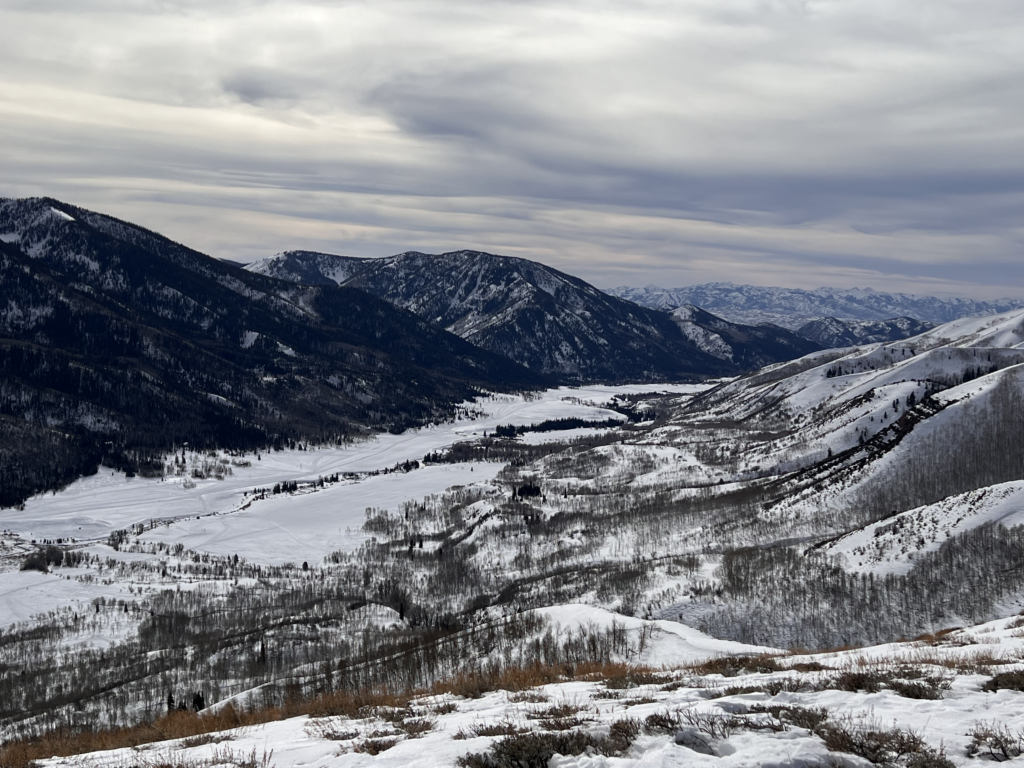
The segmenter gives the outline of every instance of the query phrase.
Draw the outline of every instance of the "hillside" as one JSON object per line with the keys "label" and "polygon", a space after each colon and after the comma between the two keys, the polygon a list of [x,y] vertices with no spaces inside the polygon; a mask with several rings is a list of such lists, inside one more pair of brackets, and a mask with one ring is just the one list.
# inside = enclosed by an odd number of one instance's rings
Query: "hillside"
{"label": "hillside", "polygon": [[[202,689],[208,701],[223,702],[255,688],[267,703],[283,702],[300,679],[309,693],[322,688],[326,663],[334,685],[428,685],[480,666],[479,649],[519,649],[525,627],[493,628],[533,610],[575,602],[727,641],[777,648],[818,648],[877,643],[1011,615],[1024,608],[1024,528],[1015,509],[1024,463],[1024,349],[973,345],[1011,342],[1024,323],[1021,312],[933,329],[916,339],[855,349],[822,351],[717,385],[642,385],[552,389],[541,394],[495,395],[460,406],[460,419],[348,446],[243,454],[189,452],[165,458],[161,477],[149,479],[103,473],[55,494],[37,495],[4,517],[0,589],[9,613],[0,677],[0,727],[12,733],[47,722],[55,727],[90,713],[132,723],[157,714],[165,693],[154,695],[154,680],[177,691]],[[33,661],[33,613],[45,606],[47,630],[65,650],[57,666]],[[619,642],[609,634],[584,642],[574,635],[561,637],[579,660]],[[70,688],[58,686],[62,669],[86,669]],[[33,557],[50,563],[49,573],[16,570]],[[32,669],[40,684],[29,689],[19,684],[19,669]],[[87,638],[124,638],[100,651]],[[561,659],[551,636],[546,659]],[[62,541],[40,551],[31,540]]]}
{"label": "hillside", "polygon": [[[82,748],[105,741],[111,750],[73,757],[74,764],[90,768],[150,760],[166,766],[330,765],[512,768],[558,766],[610,767],[707,764],[728,766],[835,765],[942,768],[1018,758],[1024,750],[1019,720],[1021,654],[1024,649],[1020,617],[960,629],[940,637],[830,653],[792,654],[717,641],[669,623],[624,619],[587,606],[564,604],[538,613],[551,634],[563,638],[617,627],[621,638],[606,660],[578,666],[545,664],[441,681],[427,688],[402,692],[328,690],[284,708],[239,712],[240,700],[197,715],[186,712],[164,715],[148,733],[115,730],[78,741]],[[22,768],[14,759],[47,754],[47,742],[8,745],[8,764]],[[37,764],[55,768],[70,761],[62,757]],[[75,743],[52,741],[53,746],[74,752]],[[528,633],[526,640],[540,640],[543,625]],[[649,667],[624,663],[640,655]]]}
{"label": "hillside", "polygon": [[[559,680],[617,663],[688,663],[700,652],[807,649],[884,644],[984,622],[1011,637],[1010,619],[1024,608],[1024,530],[1018,508],[1024,473],[1024,310],[944,324],[906,340],[816,351],[727,380],[681,383],[595,384],[483,395],[466,384],[467,398],[416,426],[351,440],[201,449],[151,450],[146,478],[110,467],[0,513],[0,738],[148,723],[165,714],[168,700],[201,695],[211,717],[220,712],[288,712],[331,691],[428,691],[456,679],[483,696],[477,681],[546,668]],[[297,308],[310,325],[260,325],[285,365],[309,365],[308,338],[335,331],[323,319],[321,297],[356,295],[388,316],[423,324],[452,350],[482,351],[418,317],[360,291],[295,283],[242,272],[250,315],[233,326],[214,312],[171,318],[187,329],[190,317],[208,318],[214,341],[193,342],[210,368],[270,302]],[[696,310],[661,315],[682,336],[677,320],[710,351],[740,350],[743,330]],[[234,273],[157,241],[133,256],[148,259],[158,245],[172,251],[163,284],[185,294],[176,269],[230,278]],[[58,311],[45,292],[6,323],[40,322]],[[891,675],[871,683],[882,696],[899,696],[906,679]],[[528,373],[500,357],[451,357],[449,371],[469,359]],[[13,280],[37,263],[19,249],[10,255]],[[775,679],[768,690],[734,695],[822,694],[824,690],[784,690]],[[648,696],[676,706],[680,685]],[[67,247],[70,271],[93,251]],[[513,274],[505,284],[529,292],[534,284]],[[81,294],[105,297],[83,274]],[[411,355],[441,353],[408,340]],[[948,701],[936,684],[923,702]],[[579,291],[549,286],[566,303]],[[130,290],[102,300],[123,307]],[[758,345],[787,336],[768,328]],[[259,348],[238,343],[242,363]],[[413,269],[398,259],[402,281]]]}
{"label": "hillside", "polygon": [[710,354],[736,364],[742,370],[757,369],[767,365],[800,357],[828,346],[806,336],[769,324],[749,326],[729,322],[690,304],[670,312],[670,316],[688,338]]}

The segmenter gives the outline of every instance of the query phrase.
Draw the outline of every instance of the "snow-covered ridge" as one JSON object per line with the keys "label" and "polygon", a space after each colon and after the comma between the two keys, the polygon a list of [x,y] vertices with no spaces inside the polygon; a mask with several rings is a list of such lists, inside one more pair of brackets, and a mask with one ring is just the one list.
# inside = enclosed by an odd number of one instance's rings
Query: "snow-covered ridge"
{"label": "snow-covered ridge", "polygon": [[308,251],[286,251],[246,265],[245,269],[254,273],[291,281],[315,284],[322,284],[326,283],[341,284],[351,278],[365,261],[365,259]]}
{"label": "snow-covered ridge", "polygon": [[960,318],[997,314],[1024,307],[1024,299],[1010,298],[992,301],[980,301],[962,298],[942,298],[899,293],[892,294],[868,289],[846,289],[822,288],[810,290],[757,286],[718,282],[672,289],[655,286],[636,288],[623,286],[607,290],[611,294],[652,308],[669,309],[692,304],[732,321],[754,325],[768,321],[795,331],[808,322],[830,317],[842,320],[887,320],[891,318],[908,317],[932,323],[943,323]]}

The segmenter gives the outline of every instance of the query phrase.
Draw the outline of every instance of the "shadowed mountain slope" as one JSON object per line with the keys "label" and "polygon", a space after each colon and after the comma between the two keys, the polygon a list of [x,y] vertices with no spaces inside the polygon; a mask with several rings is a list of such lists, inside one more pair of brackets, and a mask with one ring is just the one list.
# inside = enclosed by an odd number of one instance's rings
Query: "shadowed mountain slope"
{"label": "shadowed mountain slope", "polygon": [[0,504],[13,504],[30,492],[66,482],[102,462],[142,472],[155,455],[187,441],[193,446],[257,447],[297,440],[332,441],[373,430],[396,429],[446,415],[454,404],[483,389],[531,388],[545,382],[535,373],[477,347],[363,291],[332,286],[305,286],[265,277],[213,259],[139,227],[48,199],[0,200],[0,474]]}

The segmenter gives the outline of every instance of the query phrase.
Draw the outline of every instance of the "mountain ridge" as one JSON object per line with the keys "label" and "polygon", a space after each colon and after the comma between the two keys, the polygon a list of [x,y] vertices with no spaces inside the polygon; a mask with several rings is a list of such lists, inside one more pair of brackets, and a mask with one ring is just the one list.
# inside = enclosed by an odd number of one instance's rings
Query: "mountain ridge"
{"label": "mountain ridge", "polygon": [[336,271],[345,273],[339,284],[359,288],[411,311],[478,345],[543,373],[558,376],[565,380],[652,381],[734,373],[809,352],[819,346],[779,328],[774,340],[771,331],[731,327],[731,338],[743,347],[733,351],[714,329],[694,331],[691,323],[684,328],[666,314],[609,295],[580,279],[528,259],[467,250],[432,255],[416,251],[359,262],[331,254],[279,255],[248,265],[249,270],[320,282]]}
{"label": "mountain ridge", "polygon": [[695,305],[733,322],[756,325],[767,321],[797,331],[801,325],[827,317],[843,320],[870,321],[885,321],[900,317],[909,317],[919,321],[940,324],[964,317],[992,315],[1024,307],[1024,299],[1009,298],[990,301],[881,292],[869,289],[845,289],[821,288],[813,290],[758,286],[723,282],[715,282],[672,289],[650,285],[642,288],[623,286],[607,289],[607,293],[653,308],[670,310],[688,304]]}

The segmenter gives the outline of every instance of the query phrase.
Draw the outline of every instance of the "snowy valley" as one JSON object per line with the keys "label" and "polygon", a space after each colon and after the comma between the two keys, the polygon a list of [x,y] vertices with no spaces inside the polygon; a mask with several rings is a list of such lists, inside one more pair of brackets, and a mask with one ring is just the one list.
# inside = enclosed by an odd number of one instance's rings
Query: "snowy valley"
{"label": "snowy valley", "polygon": [[818,352],[732,379],[702,383],[567,387],[517,394],[494,393],[462,403],[451,420],[347,443],[244,452],[179,450],[165,456],[161,477],[128,477],[109,468],[2,512],[0,552],[0,722],[6,740],[91,722],[116,733],[156,718],[182,717],[167,700],[204,703],[186,740],[53,761],[53,765],[281,765],[520,765],[598,766],[687,764],[708,760],[725,765],[944,765],[1019,755],[1024,593],[1024,311],[952,322],[907,340]]}

